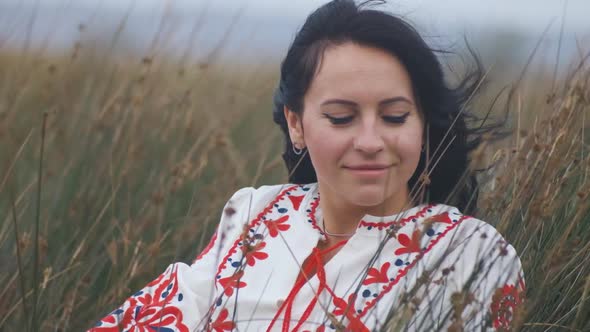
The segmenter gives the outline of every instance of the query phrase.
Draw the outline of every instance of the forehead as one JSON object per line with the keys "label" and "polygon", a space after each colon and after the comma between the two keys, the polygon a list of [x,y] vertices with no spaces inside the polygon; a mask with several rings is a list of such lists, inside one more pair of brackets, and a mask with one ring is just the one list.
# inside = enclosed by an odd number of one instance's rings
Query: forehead
{"label": "forehead", "polygon": [[396,57],[380,49],[356,44],[351,42],[340,45],[329,46],[324,52],[305,98],[349,97],[361,99],[382,98],[389,98],[397,96],[403,96],[413,101],[412,85],[410,78],[405,68]]}

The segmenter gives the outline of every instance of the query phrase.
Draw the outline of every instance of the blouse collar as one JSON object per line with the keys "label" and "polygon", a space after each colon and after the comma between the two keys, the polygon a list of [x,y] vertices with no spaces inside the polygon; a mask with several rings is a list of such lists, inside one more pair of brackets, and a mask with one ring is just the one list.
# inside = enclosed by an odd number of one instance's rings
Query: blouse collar
{"label": "blouse collar", "polygon": [[[415,222],[426,214],[432,207],[432,205],[422,204],[396,214],[385,216],[377,216],[366,214],[359,223],[356,234],[361,234],[378,233],[396,225],[403,224],[409,221]],[[307,194],[305,198],[305,208],[306,218],[309,224],[323,236],[326,236],[322,230],[322,211],[319,206],[320,200],[319,190],[316,182],[305,186],[307,190]]]}

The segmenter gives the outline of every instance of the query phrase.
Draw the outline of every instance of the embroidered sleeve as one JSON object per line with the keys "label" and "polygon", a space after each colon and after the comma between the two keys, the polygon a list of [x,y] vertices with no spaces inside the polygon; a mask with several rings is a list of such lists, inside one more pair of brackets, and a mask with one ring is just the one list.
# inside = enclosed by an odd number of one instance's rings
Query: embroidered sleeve
{"label": "embroidered sleeve", "polygon": [[515,323],[519,315],[523,315],[525,295],[525,282],[521,262],[514,248],[509,244],[496,232],[495,234],[496,242],[491,244],[487,261],[483,260],[480,286],[478,284],[480,300],[484,307],[479,318],[485,320],[486,328],[496,331],[511,331],[516,329]]}
{"label": "embroidered sleeve", "polygon": [[460,274],[455,283],[451,281],[449,284],[452,291],[450,295],[449,326],[452,331],[454,327],[469,330],[511,331],[516,318],[523,309],[524,294],[525,290],[524,275],[520,260],[514,248],[490,225],[479,221],[472,221],[482,223],[472,231],[468,231],[468,237],[464,238],[465,246],[460,246],[462,258],[458,259],[455,264],[447,266],[446,272],[451,278],[454,273]]}
{"label": "embroidered sleeve", "polygon": [[462,222],[447,233],[441,231],[446,224],[439,222],[427,225],[437,234],[441,233],[440,241],[421,262],[410,280],[416,280],[415,286],[409,286],[406,293],[406,307],[412,317],[408,325],[412,331],[446,330],[451,331],[496,331],[511,330],[523,306],[525,285],[521,263],[514,248],[490,225],[482,221],[468,217],[461,217]]}
{"label": "embroidered sleeve", "polygon": [[209,243],[195,259],[190,266],[183,263],[175,263],[169,266],[164,273],[126,300],[123,305],[115,310],[98,322],[89,331],[93,332],[136,331],[172,331],[185,332],[192,331],[208,323],[209,310],[215,299],[215,274],[221,256],[228,243],[239,235],[241,221],[248,217],[253,188],[243,188],[234,194],[225,206],[222,212],[221,220]]}

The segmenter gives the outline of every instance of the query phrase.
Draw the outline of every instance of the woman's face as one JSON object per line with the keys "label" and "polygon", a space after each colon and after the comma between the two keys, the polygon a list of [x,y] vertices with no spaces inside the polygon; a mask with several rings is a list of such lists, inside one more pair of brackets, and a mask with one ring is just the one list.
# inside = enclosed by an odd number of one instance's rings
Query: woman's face
{"label": "woman's face", "polygon": [[367,208],[393,205],[400,208],[408,202],[408,181],[418,165],[423,141],[423,120],[417,108],[409,75],[397,58],[379,49],[362,46],[349,42],[326,49],[320,66],[304,98],[304,109],[301,117],[285,109],[292,141],[300,148],[306,147],[317,175],[321,195],[357,206]]}

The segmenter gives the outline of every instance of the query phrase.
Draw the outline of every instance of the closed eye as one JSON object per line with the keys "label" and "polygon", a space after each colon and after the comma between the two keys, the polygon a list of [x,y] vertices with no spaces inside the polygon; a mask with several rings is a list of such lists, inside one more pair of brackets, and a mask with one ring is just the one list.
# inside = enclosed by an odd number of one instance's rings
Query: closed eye
{"label": "closed eye", "polygon": [[386,122],[391,123],[400,124],[405,123],[405,122],[407,118],[410,114],[410,112],[408,112],[400,116],[384,116],[382,117]]}
{"label": "closed eye", "polygon": [[325,117],[334,125],[340,125],[349,123],[353,120],[354,116],[338,117],[334,117],[327,114],[324,114]]}
{"label": "closed eye", "polygon": [[[354,115],[350,116],[342,117],[334,117],[324,113],[323,115],[334,125],[342,125],[350,123],[354,118]],[[382,116],[383,120],[386,122],[396,124],[400,124],[405,123],[405,122],[407,118],[410,114],[410,112],[408,112],[400,116]]]}

